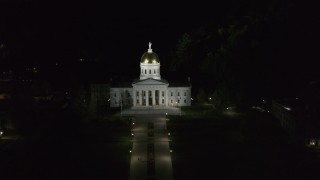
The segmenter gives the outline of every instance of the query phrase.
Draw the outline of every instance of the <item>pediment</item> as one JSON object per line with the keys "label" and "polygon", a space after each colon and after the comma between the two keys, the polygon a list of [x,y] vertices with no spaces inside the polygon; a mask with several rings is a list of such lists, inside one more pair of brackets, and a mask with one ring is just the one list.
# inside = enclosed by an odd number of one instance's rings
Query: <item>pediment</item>
{"label": "pediment", "polygon": [[168,83],[166,81],[153,79],[149,78],[151,79],[140,80],[136,82],[133,83],[133,85],[167,85]]}

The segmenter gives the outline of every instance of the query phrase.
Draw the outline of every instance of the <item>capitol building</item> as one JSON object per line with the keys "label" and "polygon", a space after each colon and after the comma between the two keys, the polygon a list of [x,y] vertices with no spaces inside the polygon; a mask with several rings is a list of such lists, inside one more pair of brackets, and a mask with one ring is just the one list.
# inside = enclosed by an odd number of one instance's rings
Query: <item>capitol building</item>
{"label": "capitol building", "polygon": [[191,88],[190,79],[188,79],[188,83],[171,84],[166,80],[161,77],[160,72],[160,61],[158,55],[153,51],[151,47],[152,43],[149,43],[148,51],[143,54],[140,61],[140,77],[132,81],[131,85],[111,85],[110,90],[110,99],[109,99],[111,107],[130,106],[134,108],[141,108],[152,107],[165,108],[171,106],[191,106]]}

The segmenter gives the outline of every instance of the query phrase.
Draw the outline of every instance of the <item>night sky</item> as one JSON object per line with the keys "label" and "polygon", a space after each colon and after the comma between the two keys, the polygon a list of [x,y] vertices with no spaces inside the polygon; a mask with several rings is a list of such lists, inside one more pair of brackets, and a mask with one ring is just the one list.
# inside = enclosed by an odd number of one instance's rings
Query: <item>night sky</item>
{"label": "night sky", "polygon": [[[256,2],[252,1],[244,1],[240,2],[232,0],[226,1],[213,1],[208,4],[197,2],[147,2],[109,2],[90,1],[86,2],[82,1],[60,2],[61,1],[42,2],[27,0],[1,1],[0,10],[0,40],[5,43],[10,58],[3,62],[3,66],[10,64],[16,66],[25,66],[31,64],[50,66],[56,62],[65,63],[81,58],[97,61],[104,65],[107,71],[113,72],[116,66],[125,62],[129,65],[126,70],[130,75],[138,73],[139,61],[141,56],[147,49],[148,42],[152,41],[154,51],[158,54],[163,66],[168,66],[168,62],[181,34],[202,26],[211,27],[219,27],[231,17],[241,16],[246,13],[262,11],[269,1]],[[284,2],[285,6],[280,11],[288,17],[287,22],[287,46],[280,50],[284,59],[283,63],[289,63],[307,73],[316,71],[315,67],[316,63],[315,58],[319,34],[316,26],[319,22],[316,15],[316,11],[309,9],[305,6],[288,0]]]}

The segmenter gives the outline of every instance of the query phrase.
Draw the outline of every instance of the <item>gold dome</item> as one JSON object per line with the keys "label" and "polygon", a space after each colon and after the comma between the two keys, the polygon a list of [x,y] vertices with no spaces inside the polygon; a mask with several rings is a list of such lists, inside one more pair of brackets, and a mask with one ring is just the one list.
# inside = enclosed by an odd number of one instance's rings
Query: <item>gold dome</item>
{"label": "gold dome", "polygon": [[160,62],[159,59],[158,55],[156,53],[152,52],[146,52],[142,55],[141,59],[141,63],[150,63],[148,64],[158,63]]}

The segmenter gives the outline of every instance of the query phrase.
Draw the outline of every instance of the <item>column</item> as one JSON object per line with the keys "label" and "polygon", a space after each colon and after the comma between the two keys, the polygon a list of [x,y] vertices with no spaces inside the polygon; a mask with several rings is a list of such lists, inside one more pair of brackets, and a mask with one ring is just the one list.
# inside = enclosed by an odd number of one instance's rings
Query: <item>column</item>
{"label": "column", "polygon": [[149,106],[149,90],[146,90],[146,94],[145,92],[146,96],[146,106]]}
{"label": "column", "polygon": [[165,106],[168,106],[168,97],[167,99],[168,95],[167,93],[168,93],[167,89],[165,89],[165,95],[164,100],[165,102]]}
{"label": "column", "polygon": [[159,105],[162,105],[162,90],[161,89],[157,91],[159,92],[158,96],[159,95],[158,99],[159,97]]}
{"label": "column", "polygon": [[142,91],[140,89],[139,94],[139,104],[141,107],[142,103]]}
{"label": "column", "polygon": [[152,104],[154,107],[155,103],[155,90],[152,90]]}
{"label": "column", "polygon": [[137,106],[136,105],[136,92],[137,91],[133,90],[133,107]]}

